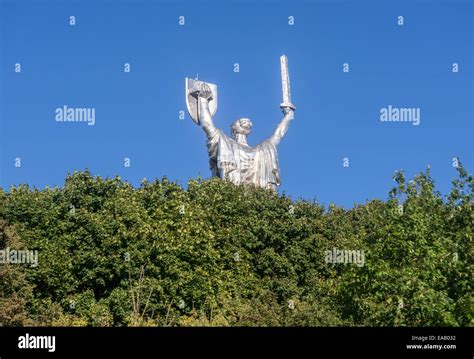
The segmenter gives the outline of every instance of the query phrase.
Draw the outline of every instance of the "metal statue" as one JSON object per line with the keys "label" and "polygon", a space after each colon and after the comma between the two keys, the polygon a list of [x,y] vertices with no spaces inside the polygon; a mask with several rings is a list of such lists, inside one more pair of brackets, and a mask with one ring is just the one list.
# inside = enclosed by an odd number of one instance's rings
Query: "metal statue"
{"label": "metal statue", "polygon": [[193,121],[202,127],[207,137],[207,144],[211,171],[213,176],[232,181],[236,184],[250,184],[275,190],[281,184],[277,150],[277,146],[286,133],[290,123],[294,116],[295,107],[291,101],[291,96],[287,57],[284,55],[280,57],[282,82],[283,100],[280,107],[285,115],[271,137],[254,147],[248,146],[247,137],[251,131],[252,123],[248,118],[241,118],[234,122],[231,127],[232,138],[227,135],[215,126],[212,119],[217,110],[217,86],[206,82],[186,78],[186,102],[188,111]]}

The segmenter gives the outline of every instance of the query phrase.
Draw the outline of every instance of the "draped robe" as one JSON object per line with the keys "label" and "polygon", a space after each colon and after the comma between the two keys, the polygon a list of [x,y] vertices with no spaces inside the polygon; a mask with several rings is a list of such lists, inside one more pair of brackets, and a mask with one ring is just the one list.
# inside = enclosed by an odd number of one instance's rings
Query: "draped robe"
{"label": "draped robe", "polygon": [[241,184],[246,183],[275,190],[280,184],[280,178],[278,156],[276,147],[287,132],[289,124],[293,118],[293,111],[284,111],[285,115],[272,136],[255,147],[248,146],[247,144],[238,142],[234,139],[228,136],[221,130],[214,126],[209,108],[209,100],[201,97],[198,98],[199,116],[199,120],[198,124],[203,127],[207,137],[207,143],[210,167],[213,176],[232,181],[234,184]]}
{"label": "draped robe", "polygon": [[207,144],[211,171],[213,176],[229,180],[236,184],[251,183],[261,187],[270,188],[275,190],[280,183],[280,179],[277,150],[275,145],[271,140],[267,140],[254,147],[239,143],[225,134],[222,130],[216,128],[208,137]]}

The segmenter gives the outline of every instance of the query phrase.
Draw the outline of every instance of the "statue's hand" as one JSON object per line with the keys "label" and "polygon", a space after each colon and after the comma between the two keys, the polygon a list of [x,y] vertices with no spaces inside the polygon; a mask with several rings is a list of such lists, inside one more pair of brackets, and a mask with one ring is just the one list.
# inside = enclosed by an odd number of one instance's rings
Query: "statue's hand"
{"label": "statue's hand", "polygon": [[284,115],[291,114],[295,111],[294,110],[293,108],[289,106],[286,106],[282,108],[282,110],[284,114]]}
{"label": "statue's hand", "polygon": [[194,93],[199,97],[200,97],[209,101],[213,99],[212,91],[209,85],[205,83],[201,85],[199,90]]}
{"label": "statue's hand", "polygon": [[200,85],[198,89],[191,93],[192,96],[196,98],[196,99],[201,98],[205,99],[209,101],[213,99],[212,91],[209,85],[205,83],[204,83]]}

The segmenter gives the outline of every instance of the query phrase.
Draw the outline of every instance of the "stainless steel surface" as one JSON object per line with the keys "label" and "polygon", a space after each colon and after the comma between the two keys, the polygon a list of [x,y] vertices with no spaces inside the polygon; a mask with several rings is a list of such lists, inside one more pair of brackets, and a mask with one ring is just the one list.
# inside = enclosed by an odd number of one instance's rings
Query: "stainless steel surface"
{"label": "stainless steel surface", "polygon": [[281,66],[283,97],[283,102],[281,106],[284,116],[271,137],[254,147],[248,146],[247,137],[251,133],[252,122],[246,118],[239,119],[232,124],[231,129],[232,137],[228,136],[221,130],[215,127],[212,119],[217,110],[217,85],[189,79],[186,79],[186,100],[188,111],[193,121],[202,127],[207,137],[207,145],[211,171],[213,176],[232,181],[236,184],[251,184],[262,187],[274,189],[281,184],[278,160],[277,146],[286,133],[293,116],[295,107],[291,102],[291,98],[288,69],[288,64],[286,56],[281,57]]}
{"label": "stainless steel surface", "polygon": [[188,112],[191,118],[195,123],[199,125],[198,102],[198,95],[205,83],[208,85],[212,92],[212,99],[209,104],[209,106],[212,116],[214,116],[217,110],[218,99],[217,96],[217,87],[215,84],[207,83],[197,80],[186,78],[185,80],[186,102]]}
{"label": "stainless steel surface", "polygon": [[281,105],[280,106],[282,109],[286,107],[289,107],[295,110],[295,108],[291,101],[291,92],[289,75],[288,64],[288,60],[285,54],[280,57],[281,72],[283,101]]}

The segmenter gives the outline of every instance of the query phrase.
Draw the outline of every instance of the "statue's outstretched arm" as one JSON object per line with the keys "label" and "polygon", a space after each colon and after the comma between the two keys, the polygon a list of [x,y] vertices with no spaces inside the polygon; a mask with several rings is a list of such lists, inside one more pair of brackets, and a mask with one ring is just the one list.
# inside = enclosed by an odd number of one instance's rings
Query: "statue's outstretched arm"
{"label": "statue's outstretched arm", "polygon": [[211,113],[209,107],[209,103],[212,99],[212,93],[209,87],[205,85],[198,95],[198,116],[199,122],[206,134],[208,138],[212,137],[215,133],[217,129],[214,125],[212,119]]}
{"label": "statue's outstretched arm", "polygon": [[288,129],[289,125],[291,121],[294,117],[294,111],[293,109],[289,107],[284,107],[283,111],[285,115],[276,129],[273,135],[269,139],[275,146],[278,145],[281,140],[285,135]]}

